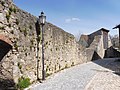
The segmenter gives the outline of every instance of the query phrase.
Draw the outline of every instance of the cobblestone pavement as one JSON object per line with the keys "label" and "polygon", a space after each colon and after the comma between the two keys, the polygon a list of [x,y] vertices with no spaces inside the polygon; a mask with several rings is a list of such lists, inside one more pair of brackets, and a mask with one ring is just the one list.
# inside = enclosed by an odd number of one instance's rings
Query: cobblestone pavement
{"label": "cobblestone pavement", "polygon": [[[109,62],[105,67],[109,69],[110,70],[104,71],[98,71],[95,76],[94,76],[86,87],[85,90],[120,90],[120,57],[118,62],[117,58],[115,61],[115,58],[113,62],[113,60],[110,60]],[[100,62],[99,60],[98,62]]]}
{"label": "cobblestone pavement", "polygon": [[98,73],[97,73],[86,87],[86,89],[84,90],[120,90],[120,76],[117,75],[110,72],[100,72]]}
{"label": "cobblestone pavement", "polygon": [[[94,62],[90,62],[79,65],[73,67],[62,71],[58,73],[57,73],[50,78],[45,81],[44,82],[34,86],[31,86],[29,90],[120,90],[120,78],[118,74],[113,74],[117,71],[118,73],[118,67],[120,67],[120,61],[118,62],[112,59],[107,59],[103,60],[98,60]],[[110,65],[114,65],[115,66],[111,68]]]}

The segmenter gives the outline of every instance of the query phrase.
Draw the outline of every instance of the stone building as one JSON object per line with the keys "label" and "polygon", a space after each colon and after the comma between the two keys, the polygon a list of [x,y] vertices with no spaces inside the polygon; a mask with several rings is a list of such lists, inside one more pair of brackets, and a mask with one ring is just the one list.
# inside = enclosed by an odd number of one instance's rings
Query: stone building
{"label": "stone building", "polygon": [[85,55],[89,57],[87,61],[99,59],[104,58],[105,53],[105,49],[106,51],[110,46],[111,48],[112,44],[108,34],[109,30],[102,28],[101,29],[97,31],[92,33],[93,34],[85,35],[81,35],[81,37],[79,41],[81,45],[86,46],[86,54],[88,55]]}

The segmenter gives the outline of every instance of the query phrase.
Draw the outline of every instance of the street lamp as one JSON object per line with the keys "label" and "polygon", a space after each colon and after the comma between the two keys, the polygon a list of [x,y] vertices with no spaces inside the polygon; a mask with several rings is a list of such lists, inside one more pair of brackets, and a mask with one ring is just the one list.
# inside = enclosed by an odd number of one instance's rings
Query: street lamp
{"label": "street lamp", "polygon": [[42,32],[42,80],[45,80],[45,74],[44,61],[44,32],[43,28],[44,30],[43,26],[44,26],[46,21],[46,17],[43,12],[41,12],[41,16],[39,16],[39,23],[42,27],[41,26]]}
{"label": "street lamp", "polygon": [[45,17],[44,12],[41,12],[41,16],[39,16],[39,24],[43,25],[41,26],[45,25],[46,19],[46,15]]}

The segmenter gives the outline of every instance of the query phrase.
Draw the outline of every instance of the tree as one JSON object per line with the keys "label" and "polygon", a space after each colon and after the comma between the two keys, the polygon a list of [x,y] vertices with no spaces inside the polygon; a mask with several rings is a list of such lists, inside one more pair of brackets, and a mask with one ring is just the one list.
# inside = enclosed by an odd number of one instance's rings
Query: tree
{"label": "tree", "polygon": [[119,39],[118,35],[113,35],[115,36],[110,36],[113,46],[113,47],[118,48],[119,46]]}

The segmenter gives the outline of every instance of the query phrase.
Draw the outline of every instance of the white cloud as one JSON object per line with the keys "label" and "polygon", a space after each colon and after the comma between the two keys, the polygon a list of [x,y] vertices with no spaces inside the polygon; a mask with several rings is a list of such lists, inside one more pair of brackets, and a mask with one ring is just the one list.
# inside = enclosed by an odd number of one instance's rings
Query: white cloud
{"label": "white cloud", "polygon": [[65,19],[65,22],[68,23],[75,21],[79,22],[81,20],[78,18],[68,18],[70,19]]}
{"label": "white cloud", "polygon": [[66,24],[67,23],[71,22],[71,19],[65,19]]}
{"label": "white cloud", "polygon": [[78,18],[73,18],[70,20],[75,21],[80,21],[80,19]]}

